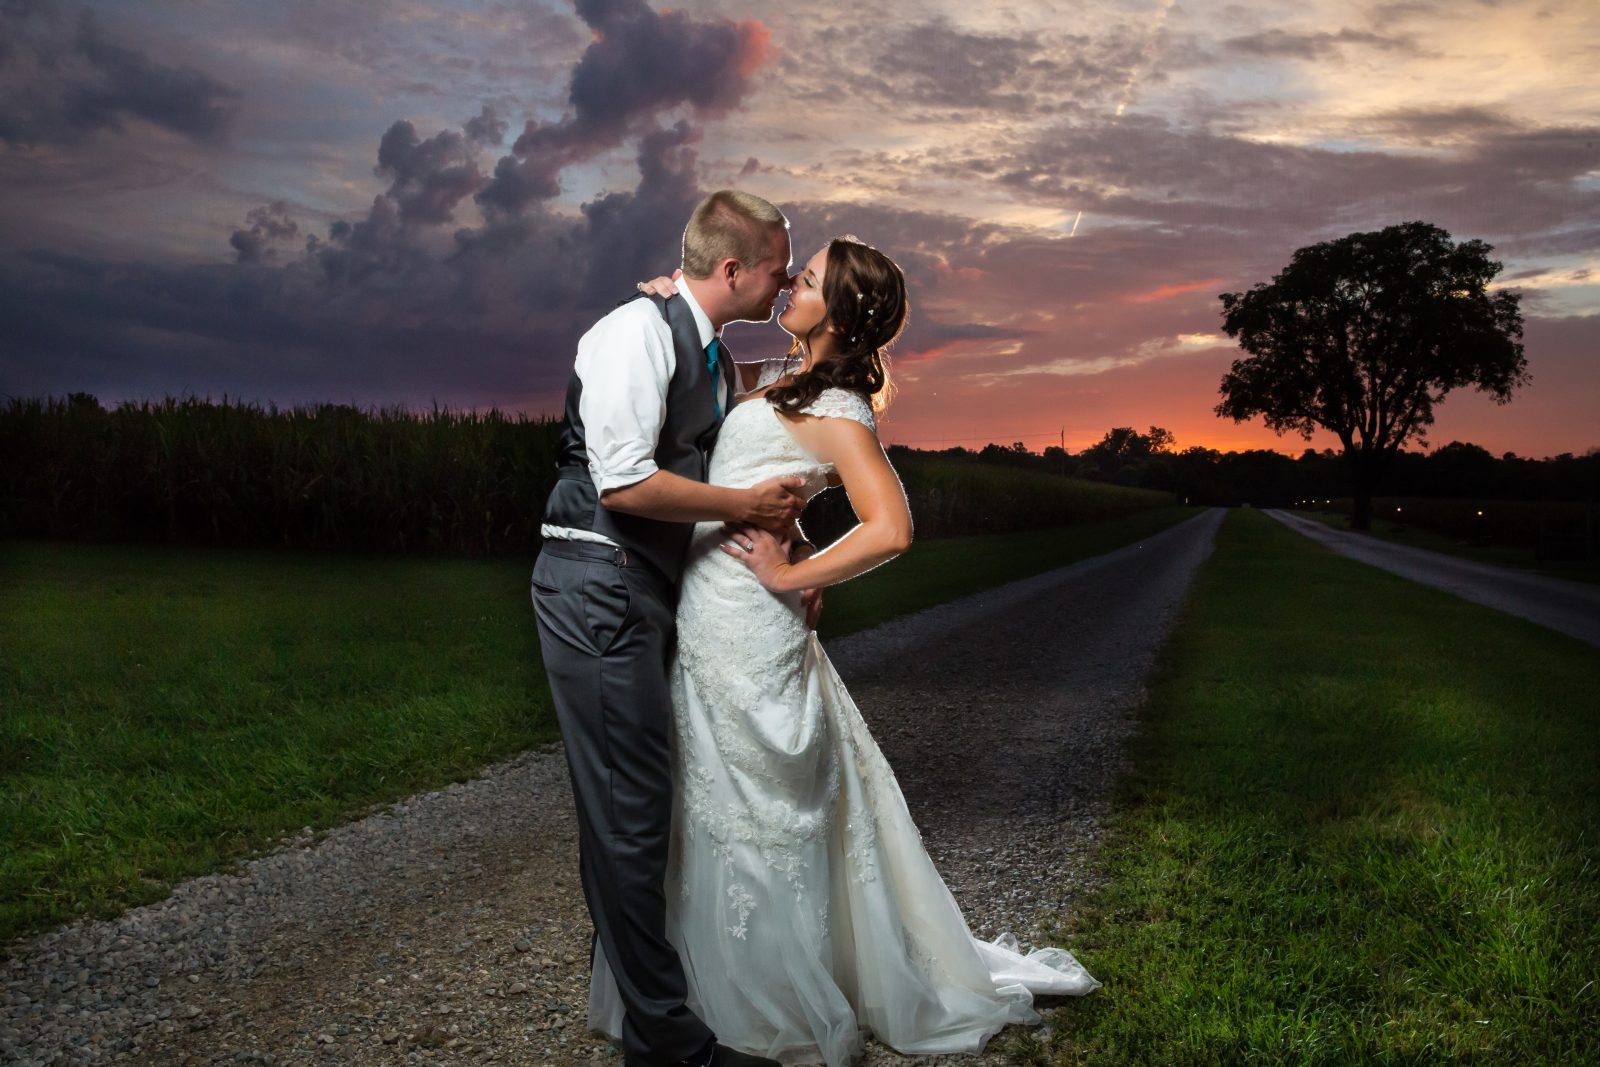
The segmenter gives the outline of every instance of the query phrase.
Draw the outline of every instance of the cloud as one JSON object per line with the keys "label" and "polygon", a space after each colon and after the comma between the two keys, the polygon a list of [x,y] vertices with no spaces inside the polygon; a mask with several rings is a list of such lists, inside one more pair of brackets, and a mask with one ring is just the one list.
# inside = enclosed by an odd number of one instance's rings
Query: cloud
{"label": "cloud", "polygon": [[1475,106],[1447,106],[1443,107],[1401,107],[1361,117],[1359,127],[1367,133],[1376,133],[1423,145],[1445,143],[1516,131],[1519,124],[1508,115],[1492,109]]}
{"label": "cloud", "polygon": [[557,123],[528,122],[507,156],[497,163],[492,181],[476,197],[485,211],[513,214],[560,194],[558,175],[565,168],[618,145],[660,113],[686,104],[700,118],[725,116],[750,90],[752,77],[770,56],[770,33],[760,21],[697,21],[678,11],[657,14],[641,0],[577,0],[577,12],[596,36],[572,71],[568,99],[572,111]]}
{"label": "cloud", "polygon": [[[121,391],[221,388],[268,390],[268,378],[315,397],[348,383],[382,381],[402,394],[467,387],[500,395],[556,390],[566,378],[577,337],[639,279],[675,264],[684,221],[700,196],[696,147],[701,129],[687,118],[659,127],[653,117],[676,106],[698,116],[719,116],[738,104],[767,53],[767,31],[757,22],[695,21],[680,13],[656,14],[641,2],[582,2],[577,9],[596,35],[572,70],[569,115],[553,124],[529,123],[510,152],[487,174],[481,148],[503,140],[507,123],[490,103],[459,127],[424,135],[410,118],[392,122],[378,141],[373,174],[389,182],[360,217],[340,219],[288,255],[301,230],[285,200],[253,207],[230,236],[233,264],[172,264],[105,260],[37,248],[0,266],[0,313],[17,326],[6,356],[8,381],[102,381]],[[564,167],[637,137],[638,182],[633,190],[595,194],[574,215],[551,206]],[[475,193],[486,210],[480,222],[447,232],[459,206]]]}
{"label": "cloud", "polygon": [[1143,304],[1167,299],[1181,294],[1199,291],[1214,291],[1221,283],[1220,277],[1205,280],[1164,284],[1147,291],[1127,294],[1121,297],[1122,303]]}
{"label": "cloud", "polygon": [[973,376],[972,380],[983,383],[1010,377],[1035,375],[1058,376],[1073,376],[1096,375],[1119,369],[1141,365],[1155,359],[1189,355],[1196,352],[1231,347],[1231,342],[1223,335],[1211,333],[1181,333],[1174,336],[1164,336],[1140,342],[1129,351],[1114,355],[1102,355],[1085,358],[1064,357]]}
{"label": "cloud", "polygon": [[1017,108],[1033,103],[1033,79],[1044,74],[1043,65],[1059,76],[1061,67],[1044,59],[1045,46],[1037,38],[960,30],[942,19],[908,26],[894,37],[877,68],[902,99],[915,100],[920,105]]}
{"label": "cloud", "polygon": [[630,119],[688,102],[701,116],[721,116],[738,104],[748,90],[752,76],[769,57],[770,32],[760,22],[694,21],[681,12],[656,13],[642,0],[577,0],[577,12],[598,35],[573,71],[569,99],[576,113],[563,134],[581,139],[595,138],[614,143]]}
{"label": "cloud", "polygon": [[1346,45],[1364,46],[1382,51],[1420,54],[1421,50],[1413,38],[1406,36],[1388,36],[1371,32],[1344,28],[1335,33],[1323,32],[1304,33],[1275,29],[1225,39],[1221,42],[1224,49],[1237,55],[1271,58],[1318,60],[1340,57]]}
{"label": "cloud", "polygon": [[246,214],[246,229],[234,230],[229,243],[236,250],[238,263],[258,263],[276,257],[275,242],[292,238],[298,233],[298,226],[288,213],[287,205],[282,201],[276,201],[271,204],[255,208]]}
{"label": "cloud", "polygon": [[155,62],[141,52],[108,39],[93,12],[84,8],[74,13],[50,0],[5,0],[0,6],[7,37],[0,41],[0,141],[15,145],[72,143],[100,130],[123,132],[125,119],[139,118],[197,141],[214,141],[222,136],[232,120],[237,92],[206,73],[187,67],[172,67]]}
{"label": "cloud", "polygon": [[508,125],[507,121],[499,115],[497,109],[489,104],[484,104],[479,115],[468,120],[463,127],[464,133],[475,142],[488,145],[500,145],[503,141]]}
{"label": "cloud", "polygon": [[1122,94],[1135,70],[1144,62],[1150,44],[1148,30],[1137,22],[1123,23],[1112,12],[1095,16],[1096,33],[1063,33],[1058,30],[1009,32],[960,26],[944,15],[900,25],[884,20],[881,9],[855,7],[835,13],[783,62],[790,93],[815,101],[867,103],[894,108],[887,119],[916,123],[962,121],[962,113],[978,110],[1026,116],[1103,108]]}
{"label": "cloud", "polygon": [[167,264],[114,261],[36,250],[0,267],[0,318],[8,323],[8,344],[0,368],[12,388],[53,390],[75,381],[128,396],[189,390],[303,399],[377,390],[391,400],[443,395],[451,402],[552,392],[565,382],[578,336],[631,289],[631,282],[675,264],[684,221],[698,198],[695,126],[683,121],[640,138],[637,188],[595,197],[574,217],[538,210],[444,235],[426,219],[407,220],[404,204],[426,203],[431,171],[408,156],[438,139],[402,135],[383,143],[405,147],[391,169],[403,195],[378,194],[364,218],[335,222],[324,239],[312,236],[301,254],[285,260],[276,250],[299,233],[281,201],[253,209],[232,236],[235,264]]}
{"label": "cloud", "polygon": [[440,224],[452,221],[454,208],[461,200],[483,188],[489,180],[480,170],[477,149],[477,138],[472,135],[474,120],[469,120],[465,132],[443,131],[424,141],[420,139],[412,123],[405,120],[396,121],[382,137],[374,174],[393,178],[393,183],[385,195],[398,205],[401,220],[407,223]]}
{"label": "cloud", "polygon": [[1004,150],[931,152],[896,164],[901,168],[960,182],[996,181],[1029,201],[1087,213],[1100,223],[1110,218],[1214,231],[1243,228],[1260,234],[1293,233],[1305,244],[1357,228],[1425,217],[1458,235],[1515,241],[1530,251],[1542,247],[1542,236],[1572,251],[1593,229],[1572,230],[1574,220],[1600,217],[1600,190],[1587,176],[1600,166],[1600,128],[1490,123],[1468,141],[1426,154],[1364,149],[1341,150],[1223,134],[1146,115],[1128,115],[1120,121],[1061,123]]}

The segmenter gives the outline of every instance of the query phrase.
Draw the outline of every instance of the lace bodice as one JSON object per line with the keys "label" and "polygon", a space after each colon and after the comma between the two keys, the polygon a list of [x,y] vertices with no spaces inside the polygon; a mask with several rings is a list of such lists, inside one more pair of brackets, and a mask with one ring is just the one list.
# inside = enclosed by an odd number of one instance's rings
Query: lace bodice
{"label": "lace bodice", "polygon": [[[767,592],[741,563],[718,550],[725,539],[720,522],[697,523],[685,562],[678,609],[679,647],[689,665],[706,673],[708,683],[734,699],[734,687],[750,698],[750,688],[798,670],[806,634],[797,593],[780,596]],[[737,404],[724,421],[708,469],[710,484],[744,488],[773,477],[800,476],[805,480],[800,494],[808,499],[824,489],[836,468],[813,455],[795,438],[784,418],[764,398],[752,397]],[[864,398],[847,390],[827,389],[801,413],[822,417],[849,418],[876,429],[871,407]]]}
{"label": "lace bodice", "polygon": [[[808,479],[803,495],[809,498],[826,487],[827,476],[834,470],[802,447],[773,405],[753,393],[773,383],[785,373],[785,359],[766,360],[754,388],[730,412],[719,433],[708,471],[708,483],[745,488],[772,477],[800,475]],[[824,390],[811,404],[802,409],[802,414],[851,419],[877,430],[871,405],[856,392],[832,388]]]}
{"label": "lace bodice", "polygon": [[780,357],[765,360],[761,363],[757,380],[751,391],[760,390],[773,383],[786,374],[792,365],[792,360],[787,357]]}

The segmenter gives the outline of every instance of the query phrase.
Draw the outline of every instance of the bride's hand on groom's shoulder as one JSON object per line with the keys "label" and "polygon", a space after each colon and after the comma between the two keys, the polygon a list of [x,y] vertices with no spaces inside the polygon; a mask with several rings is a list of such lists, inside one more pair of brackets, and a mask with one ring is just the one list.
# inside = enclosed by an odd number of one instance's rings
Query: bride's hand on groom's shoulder
{"label": "bride's hand on groom's shoulder", "polygon": [[682,275],[682,269],[675,270],[670,277],[660,276],[645,282],[636,283],[636,287],[641,291],[654,295],[669,298],[677,294],[678,289],[675,283]]}
{"label": "bride's hand on groom's shoulder", "polygon": [[773,592],[787,592],[784,579],[791,567],[790,556],[791,542],[756,526],[731,524],[724,527],[727,538],[720,546],[721,551],[737,559],[753,573],[762,586]]}

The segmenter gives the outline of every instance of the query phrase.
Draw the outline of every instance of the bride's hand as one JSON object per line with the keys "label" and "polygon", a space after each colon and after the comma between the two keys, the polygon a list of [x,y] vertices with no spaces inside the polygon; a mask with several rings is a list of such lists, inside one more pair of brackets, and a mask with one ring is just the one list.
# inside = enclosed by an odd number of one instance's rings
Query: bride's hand
{"label": "bride's hand", "polygon": [[723,552],[737,559],[754,573],[761,585],[773,592],[788,592],[784,579],[792,566],[790,562],[790,542],[760,528],[746,525],[729,525],[724,528],[731,536],[719,546]]}
{"label": "bride's hand", "polygon": [[637,283],[637,288],[641,291],[663,297],[671,297],[677,294],[678,290],[674,283],[682,276],[682,269],[674,270],[672,277],[657,277],[646,282]]}

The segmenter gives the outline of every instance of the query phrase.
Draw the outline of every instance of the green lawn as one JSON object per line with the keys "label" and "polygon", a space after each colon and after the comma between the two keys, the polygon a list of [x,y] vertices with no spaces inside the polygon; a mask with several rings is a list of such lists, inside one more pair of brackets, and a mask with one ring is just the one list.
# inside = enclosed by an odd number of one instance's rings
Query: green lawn
{"label": "green lawn", "polygon": [[1018,1062],[1042,1064],[1571,1064],[1600,1062],[1600,846],[1600,654],[1576,640],[1338,556],[1254,511],[1230,513],[1154,677],[1118,813],[1098,861],[1110,880],[1084,911],[1053,931],[1106,986],[1060,1012],[1047,1042],[1023,1033],[1007,1039]]}
{"label": "green lawn", "polygon": [[[1370,534],[1386,540],[1505,567],[1527,570],[1546,575],[1570,580],[1600,583],[1600,561],[1589,562],[1539,559],[1533,549],[1501,545],[1472,544],[1408,523],[1397,523],[1381,517],[1374,517]],[[1295,515],[1321,522],[1335,529],[1346,531],[1351,529],[1348,514],[1319,510],[1288,509]]]}
{"label": "green lawn", "polygon": [[0,548],[0,754],[0,802],[7,827],[0,871],[0,935],[10,937],[80,914],[104,916],[165,895],[167,882],[218,869],[303,825],[329,826],[376,803],[469,776],[484,763],[555,736],[527,603],[526,564],[280,553],[27,543]]}
{"label": "green lawn", "polygon": [[[171,883],[264,851],[284,832],[333,826],[392,800],[470,777],[490,763],[556,738],[528,596],[529,561],[482,561],[25,542],[0,544],[0,930],[0,942],[82,915],[104,917],[164,896]],[[1165,508],[1064,530],[918,542],[905,557],[826,594],[823,634],[832,636],[1138,540],[1200,510]]]}

